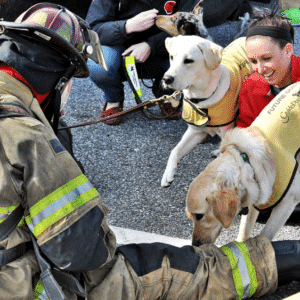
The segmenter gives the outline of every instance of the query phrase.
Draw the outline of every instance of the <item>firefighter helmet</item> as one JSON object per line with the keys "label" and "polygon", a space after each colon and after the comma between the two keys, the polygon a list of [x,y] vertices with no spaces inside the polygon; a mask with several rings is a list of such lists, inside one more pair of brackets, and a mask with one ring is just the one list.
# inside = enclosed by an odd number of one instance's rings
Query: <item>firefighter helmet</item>
{"label": "firefighter helmet", "polygon": [[34,5],[24,12],[13,22],[0,21],[1,30],[2,34],[6,30],[15,30],[21,35],[37,40],[51,47],[69,60],[71,64],[76,66],[73,76],[78,77],[89,77],[89,70],[86,63],[87,59],[90,58],[101,64],[106,70],[106,66],[98,36],[96,33],[88,29],[89,27],[88,23],[61,5],[50,3],[39,3]]}

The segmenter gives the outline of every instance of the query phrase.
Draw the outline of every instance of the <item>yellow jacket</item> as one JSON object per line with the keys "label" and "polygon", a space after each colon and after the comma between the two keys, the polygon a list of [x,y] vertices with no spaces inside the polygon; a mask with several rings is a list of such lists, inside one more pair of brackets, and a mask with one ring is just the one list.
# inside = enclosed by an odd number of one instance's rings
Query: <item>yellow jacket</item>
{"label": "yellow jacket", "polygon": [[251,125],[258,128],[263,133],[276,157],[276,162],[277,166],[276,171],[276,179],[273,188],[273,192],[267,203],[256,207],[261,210],[271,207],[283,198],[287,192],[298,168],[296,157],[300,149],[300,83],[298,82],[288,87],[283,91],[268,104]]}
{"label": "yellow jacket", "polygon": [[[245,38],[242,37],[235,40],[224,49],[222,56],[222,64],[230,71],[230,87],[223,99],[217,103],[209,107],[208,108],[208,114],[211,119],[207,126],[222,126],[234,121],[238,111],[238,105],[237,101],[239,92],[242,84],[251,74],[251,68],[245,50]],[[183,108],[182,117],[187,123],[200,126],[205,122],[204,117],[200,116],[185,100],[183,103]]]}

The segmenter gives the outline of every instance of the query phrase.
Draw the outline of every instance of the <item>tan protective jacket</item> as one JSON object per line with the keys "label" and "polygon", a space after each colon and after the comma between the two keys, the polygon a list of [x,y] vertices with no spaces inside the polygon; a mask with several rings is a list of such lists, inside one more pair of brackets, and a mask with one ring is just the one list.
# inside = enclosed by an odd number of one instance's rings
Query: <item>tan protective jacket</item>
{"label": "tan protective jacket", "polygon": [[[211,299],[218,300],[235,299],[238,293],[234,278],[236,269],[226,254],[214,245],[205,245],[199,248],[190,246],[179,248],[158,243],[151,244],[125,245],[117,248],[115,237],[105,221],[105,215],[108,210],[97,193],[93,192],[90,201],[83,201],[85,194],[81,193],[76,205],[57,221],[57,211],[52,212],[52,217],[50,221],[43,214],[52,204],[53,197],[59,191],[62,195],[70,182],[74,185],[73,179],[83,176],[79,168],[69,154],[61,149],[57,143],[55,148],[50,141],[56,138],[31,92],[22,83],[6,74],[0,72],[0,102],[20,104],[30,112],[31,117],[16,117],[0,119],[0,155],[1,159],[0,170],[1,177],[0,188],[0,214],[2,220],[17,206],[21,204],[25,209],[25,223],[21,224],[9,237],[0,243],[4,249],[10,249],[25,241],[30,241],[29,229],[33,232],[41,249],[45,250],[44,255],[53,260],[45,247],[66,231],[70,230],[97,206],[104,215],[97,236],[101,238],[104,245],[99,256],[92,254],[96,261],[103,257],[100,265],[95,269],[84,272],[84,281],[89,300],[171,299],[202,300]],[[40,270],[33,250],[29,250],[26,254],[0,268],[0,298],[7,300],[48,299],[39,276]],[[254,295],[256,297],[273,292],[277,286],[277,271],[273,248],[269,240],[263,237],[258,237],[248,240],[245,244],[248,250],[257,284]],[[76,299],[76,295],[63,288],[67,299]],[[84,262],[88,258],[89,252],[79,258]],[[73,247],[68,254],[73,255],[79,247]],[[80,248],[89,250],[89,245],[81,244]],[[64,197],[60,197],[55,203],[59,206]],[[77,235],[76,239],[81,240],[83,236]],[[37,216],[43,219],[39,224]],[[92,218],[85,223],[92,224]],[[37,210],[41,210],[39,214],[35,214]]]}

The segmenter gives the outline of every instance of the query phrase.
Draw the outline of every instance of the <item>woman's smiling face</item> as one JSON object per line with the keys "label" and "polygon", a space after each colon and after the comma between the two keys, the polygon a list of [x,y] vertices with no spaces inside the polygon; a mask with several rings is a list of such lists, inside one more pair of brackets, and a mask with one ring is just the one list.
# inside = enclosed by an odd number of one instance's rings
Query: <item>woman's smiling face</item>
{"label": "woman's smiling face", "polygon": [[251,63],[253,71],[257,72],[260,76],[264,78],[270,85],[274,85],[280,87],[278,88],[284,87],[292,83],[291,64],[291,57],[293,53],[293,45],[289,43],[282,49],[280,47],[271,37],[265,36],[253,36],[248,38],[246,42],[246,47],[247,55]]}

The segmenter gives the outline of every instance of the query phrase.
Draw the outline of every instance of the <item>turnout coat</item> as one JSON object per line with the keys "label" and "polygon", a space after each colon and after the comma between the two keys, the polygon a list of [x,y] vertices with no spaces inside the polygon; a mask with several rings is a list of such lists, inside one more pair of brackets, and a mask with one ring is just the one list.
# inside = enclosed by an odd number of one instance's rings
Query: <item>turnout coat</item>
{"label": "turnout coat", "polygon": [[[105,216],[108,211],[99,194],[68,152],[61,145],[29,88],[20,81],[6,73],[0,71],[0,175],[0,223],[5,222],[20,205],[24,210],[24,217],[13,231],[0,241],[0,297],[7,300],[49,299],[40,276],[41,270],[37,260],[37,256],[30,245],[32,239],[37,242],[41,254],[52,267],[68,273],[81,273],[88,300],[122,299],[126,300],[145,299],[202,299],[241,299],[242,295],[259,297],[264,294],[273,292],[277,286],[277,271],[274,251],[271,243],[266,237],[256,237],[244,243],[232,243],[219,249],[216,245],[206,245],[199,247],[187,246],[180,248],[160,243],[148,244],[134,244],[117,246],[115,236],[106,222]],[[68,300],[78,299],[72,290],[60,287]],[[8,106],[10,112],[4,116]]]}

